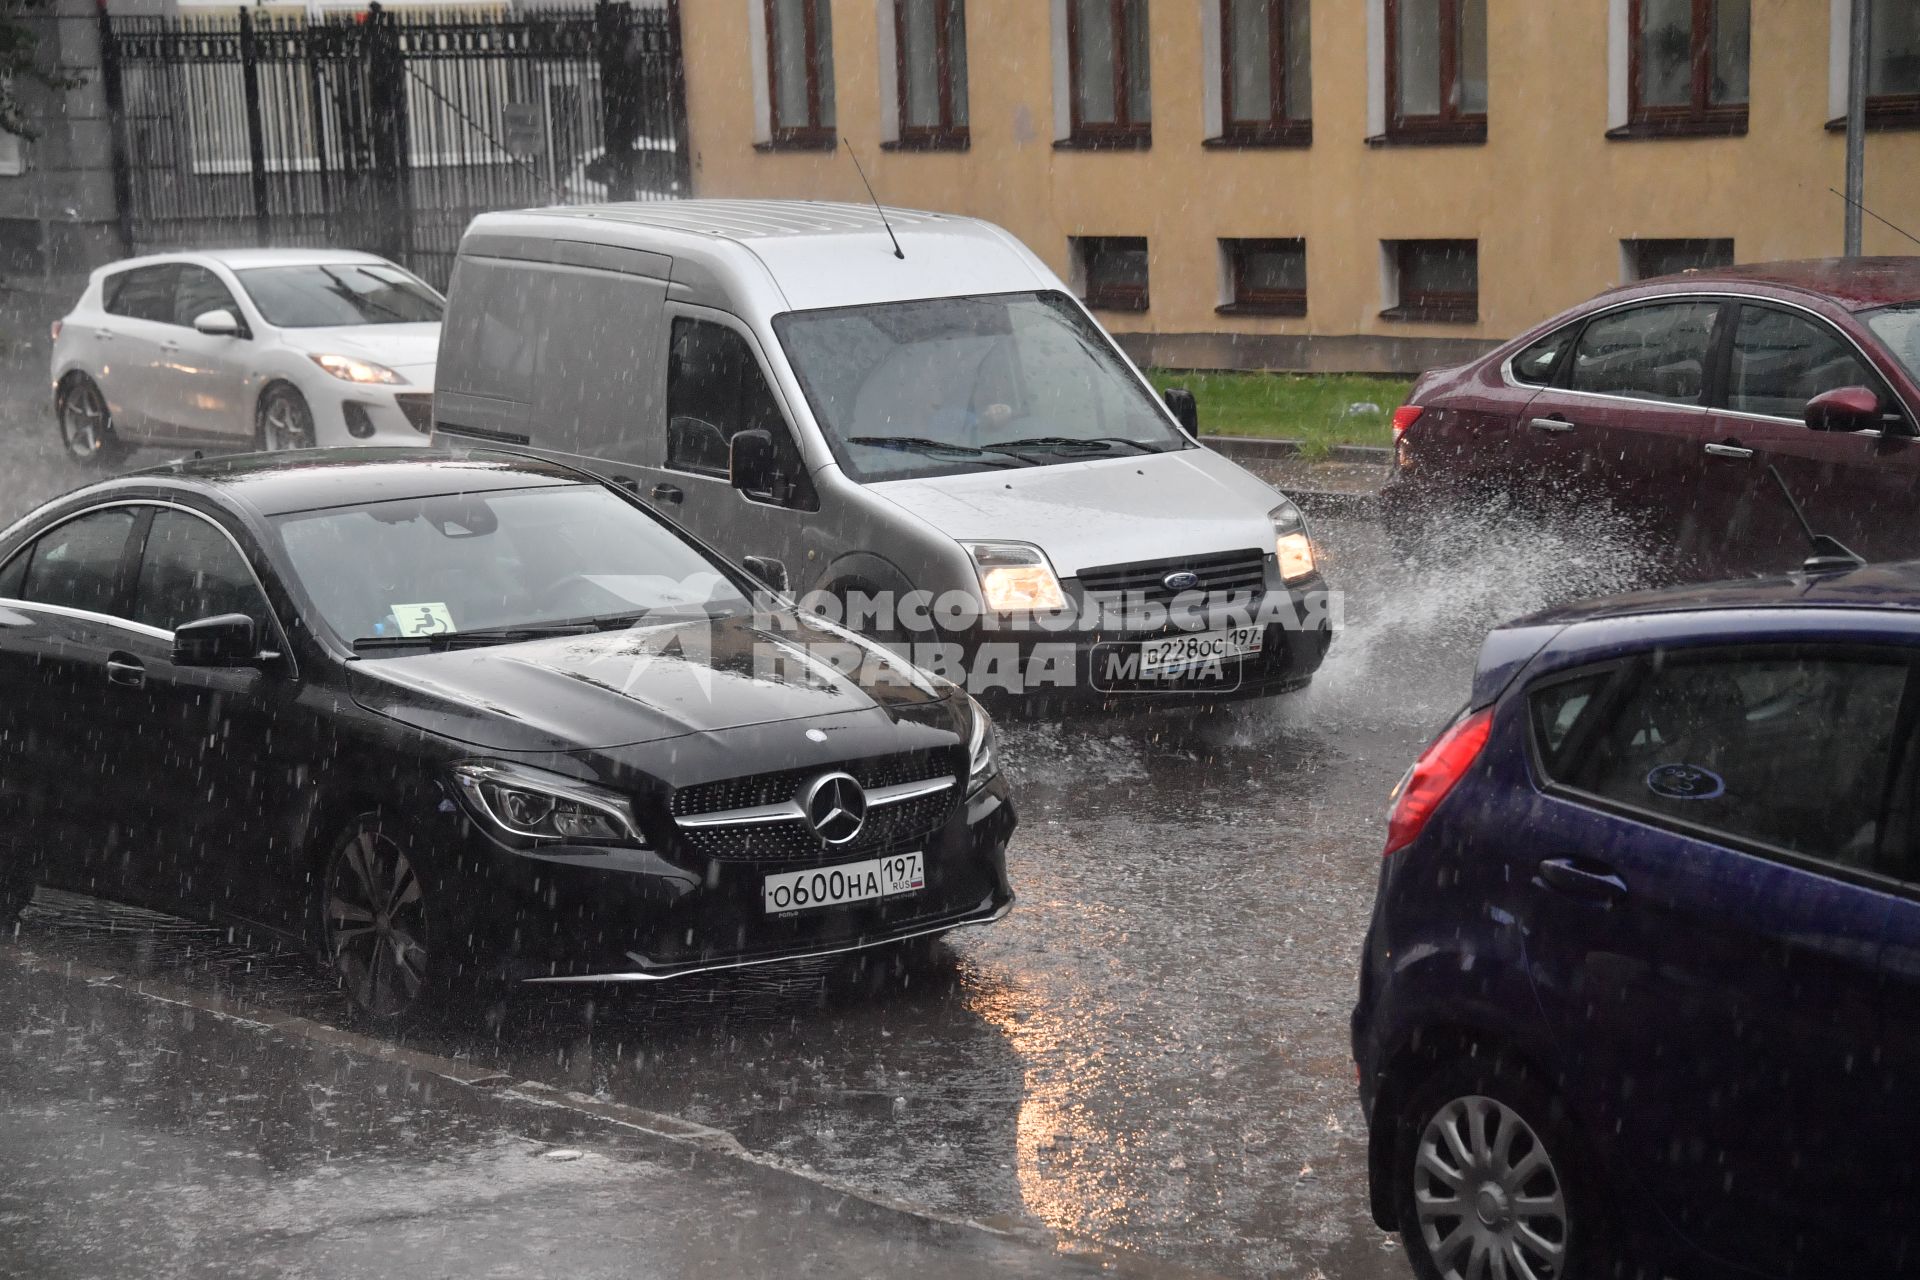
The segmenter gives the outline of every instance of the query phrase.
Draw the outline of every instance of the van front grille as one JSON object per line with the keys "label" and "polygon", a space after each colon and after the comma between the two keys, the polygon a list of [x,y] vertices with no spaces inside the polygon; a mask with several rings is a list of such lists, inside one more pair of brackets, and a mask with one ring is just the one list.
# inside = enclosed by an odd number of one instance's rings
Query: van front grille
{"label": "van front grille", "polygon": [[[1203,592],[1208,603],[1223,602],[1233,596],[1256,597],[1264,586],[1266,554],[1256,549],[1206,555],[1085,569],[1077,576],[1084,592],[1090,596],[1137,598],[1149,603],[1169,604],[1180,596],[1195,591]],[[1180,591],[1165,585],[1170,575],[1192,573],[1198,582]]]}

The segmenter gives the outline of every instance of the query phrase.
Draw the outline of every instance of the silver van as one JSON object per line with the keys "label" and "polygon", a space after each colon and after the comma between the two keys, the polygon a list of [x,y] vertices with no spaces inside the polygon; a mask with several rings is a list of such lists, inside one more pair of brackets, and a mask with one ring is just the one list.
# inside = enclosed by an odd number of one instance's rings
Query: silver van
{"label": "silver van", "polygon": [[1149,694],[1211,699],[1271,695],[1306,684],[1330,641],[1328,597],[1300,511],[1267,484],[1197,442],[1192,397],[1172,391],[1164,402],[1063,283],[1017,239],[985,221],[926,212],[813,202],[691,200],[501,212],[474,219],[458,251],[439,354],[434,427],[440,440],[526,446],[606,476],[777,586],[854,628],[912,648],[916,662],[981,694],[1108,702]]}

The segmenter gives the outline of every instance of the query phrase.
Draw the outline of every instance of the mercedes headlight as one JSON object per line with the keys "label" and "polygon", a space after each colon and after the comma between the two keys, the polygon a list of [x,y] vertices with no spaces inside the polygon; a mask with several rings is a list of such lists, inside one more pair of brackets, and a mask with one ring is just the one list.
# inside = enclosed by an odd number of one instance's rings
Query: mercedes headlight
{"label": "mercedes headlight", "polygon": [[452,773],[471,809],[493,830],[517,841],[612,845],[631,848],[646,847],[627,799],[615,793],[556,774],[523,766],[494,763],[471,763],[455,766]]}
{"label": "mercedes headlight", "polygon": [[1314,549],[1302,514],[1294,503],[1286,501],[1268,513],[1274,529],[1276,559],[1283,581],[1292,584],[1312,576],[1317,572]]}
{"label": "mercedes headlight", "polygon": [[351,382],[367,384],[403,384],[407,381],[394,370],[382,365],[340,354],[312,354],[309,358],[334,377]]}
{"label": "mercedes headlight", "polygon": [[968,542],[963,544],[973,559],[986,609],[999,613],[1060,610],[1065,607],[1065,597],[1059,580],[1044,553],[1035,547],[1021,543]]}
{"label": "mercedes headlight", "polygon": [[970,798],[989,782],[998,771],[997,740],[992,719],[978,701],[969,697],[972,721],[969,739],[969,769],[967,794]]}

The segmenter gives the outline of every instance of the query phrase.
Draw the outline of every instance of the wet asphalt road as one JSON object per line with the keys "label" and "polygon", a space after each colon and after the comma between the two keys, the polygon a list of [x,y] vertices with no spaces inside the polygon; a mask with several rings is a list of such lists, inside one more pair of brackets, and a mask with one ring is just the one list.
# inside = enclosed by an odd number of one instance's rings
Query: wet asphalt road
{"label": "wet asphalt road", "polygon": [[[730,1131],[747,1148],[894,1198],[988,1221],[1036,1221],[1087,1240],[1224,1273],[1363,1280],[1409,1275],[1396,1243],[1372,1226],[1365,1209],[1364,1138],[1345,1035],[1356,963],[1377,870],[1388,789],[1465,694],[1479,638],[1493,621],[1627,578],[1601,539],[1562,546],[1524,529],[1413,565],[1396,562],[1375,527],[1328,519],[1314,526],[1332,581],[1345,592],[1346,626],[1313,688],[1275,704],[1185,718],[1008,725],[1004,753],[1023,819],[1009,856],[1020,905],[1000,926],[953,935],[940,972],[905,986],[835,969],[768,970],[599,996],[526,994],[491,1029],[421,1038],[420,1048]],[[344,1002],[294,956],[268,954],[213,929],[45,894],[23,921],[20,943],[34,953],[223,992],[248,1004],[338,1022]],[[84,477],[60,458],[44,412],[0,405],[0,524]]]}

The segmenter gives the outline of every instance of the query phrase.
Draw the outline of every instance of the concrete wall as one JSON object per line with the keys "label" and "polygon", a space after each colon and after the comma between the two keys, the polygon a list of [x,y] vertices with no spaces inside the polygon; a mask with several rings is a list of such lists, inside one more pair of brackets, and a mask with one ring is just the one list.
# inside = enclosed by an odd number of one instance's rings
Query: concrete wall
{"label": "concrete wall", "polygon": [[85,269],[119,255],[108,121],[99,76],[97,10],[93,0],[57,0],[49,9],[28,19],[39,35],[37,53],[43,65],[84,77],[80,87],[54,91],[32,81],[16,86],[34,116],[40,138],[18,143],[24,171],[0,177],[0,270],[12,275],[30,272],[54,273]]}
{"label": "concrete wall", "polygon": [[[1151,310],[1102,317],[1137,350],[1169,365],[1400,370],[1457,359],[1620,280],[1622,238],[1733,237],[1741,261],[1838,254],[1844,206],[1826,188],[1843,186],[1843,138],[1830,130],[1833,11],[1846,0],[1752,0],[1751,113],[1745,137],[1609,140],[1610,113],[1620,110],[1624,0],[1490,0],[1489,129],[1484,145],[1368,146],[1382,112],[1368,34],[1374,3],[1316,0],[1312,17],[1313,145],[1299,150],[1206,149],[1205,0],[1151,0],[1153,147],[1139,152],[1086,152],[1055,148],[1056,5],[1043,0],[968,0],[972,148],[962,153],[883,152],[879,52],[891,0],[832,0],[838,121],[886,201],[981,215],[1009,227],[1066,276],[1070,235],[1147,235],[1151,246]],[[682,0],[697,194],[861,199],[863,191],[845,155],[756,150],[749,11],[762,0]],[[1382,239],[1471,237],[1480,240],[1480,319],[1468,325],[1384,320]],[[1220,237],[1305,236],[1308,255],[1309,314],[1293,319],[1217,315]],[[1868,204],[1895,220],[1920,221],[1920,131],[1880,131],[1870,135]],[[1869,220],[1868,253],[1911,253],[1913,244]]]}

